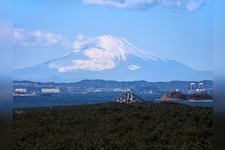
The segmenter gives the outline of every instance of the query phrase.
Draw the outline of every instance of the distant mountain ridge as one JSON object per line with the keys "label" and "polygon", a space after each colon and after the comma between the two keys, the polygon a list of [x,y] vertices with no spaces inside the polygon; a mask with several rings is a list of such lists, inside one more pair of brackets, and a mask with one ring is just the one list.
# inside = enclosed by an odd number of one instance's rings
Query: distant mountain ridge
{"label": "distant mountain ridge", "polygon": [[[62,83],[48,82],[44,83],[42,82],[22,81],[13,81],[13,88],[25,88],[33,90],[40,90],[40,88],[47,87],[59,87],[61,91],[70,92],[68,91],[75,92],[81,92],[89,90],[94,91],[97,89],[112,91],[116,89],[116,90],[127,89],[133,90],[135,92],[140,92],[161,91],[176,91],[177,89],[181,90],[186,91],[190,89],[190,81],[180,81],[160,82],[154,82],[140,81],[136,81],[124,82],[126,81],[120,82],[116,81],[96,80],[82,80],[82,81],[70,83]],[[209,80],[203,80],[205,81],[195,82],[196,84],[200,83],[200,82],[204,84],[204,88],[207,90],[212,91],[213,87],[213,81]]]}
{"label": "distant mountain ridge", "polygon": [[182,80],[189,81],[193,80],[197,81],[204,80],[210,80],[214,77],[212,71],[197,71],[177,61],[171,60],[166,60],[153,55],[145,51],[143,51],[137,48],[123,38],[110,35],[104,35],[99,37],[93,38],[85,38],[79,39],[75,42],[74,47],[74,51],[70,53],[59,58],[54,59],[41,64],[35,66],[17,70],[14,70],[13,76],[14,80],[28,80],[46,82],[50,81],[57,82],[75,82],[86,79],[101,79],[106,80],[129,81],[141,80],[152,81],[161,81]]}

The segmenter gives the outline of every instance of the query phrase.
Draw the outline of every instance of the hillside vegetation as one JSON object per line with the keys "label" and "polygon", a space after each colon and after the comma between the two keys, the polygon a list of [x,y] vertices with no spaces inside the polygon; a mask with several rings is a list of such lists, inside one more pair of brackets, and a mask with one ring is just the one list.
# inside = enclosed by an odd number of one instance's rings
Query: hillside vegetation
{"label": "hillside vegetation", "polygon": [[42,150],[49,149],[47,150],[76,149],[96,149],[100,150],[109,149],[127,149],[131,150],[148,149],[154,150],[167,149],[173,149],[204,150],[213,149],[213,108],[193,107],[172,103],[162,103],[156,104],[150,103],[128,104],[108,103],[106,104],[73,106],[49,108],[26,109],[14,110],[13,125],[13,146],[15,150],[33,150],[38,149]]}
{"label": "hillside vegetation", "polygon": [[168,93],[167,93],[161,97],[161,100],[165,101],[174,100],[211,100],[214,98],[208,94],[209,93],[203,92],[190,94],[186,94],[179,92],[170,92]]}

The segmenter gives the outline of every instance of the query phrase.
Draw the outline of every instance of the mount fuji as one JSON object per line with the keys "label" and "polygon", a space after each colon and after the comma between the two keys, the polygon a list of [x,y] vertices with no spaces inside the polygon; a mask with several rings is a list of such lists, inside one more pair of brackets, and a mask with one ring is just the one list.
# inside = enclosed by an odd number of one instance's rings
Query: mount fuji
{"label": "mount fuji", "polygon": [[197,71],[177,61],[164,59],[158,57],[145,51],[139,49],[124,39],[125,38],[109,35],[104,35],[99,37],[91,38],[86,38],[81,36],[74,42],[73,47],[74,51],[59,58],[57,58],[35,66],[17,70],[14,70],[14,75],[13,73],[14,80],[27,80],[47,82],[74,82],[79,81],[85,79],[102,79],[106,80],[129,81],[139,80],[154,81],[160,81],[183,80],[189,81],[193,80],[197,81],[198,80],[213,79],[213,73],[209,71]]}

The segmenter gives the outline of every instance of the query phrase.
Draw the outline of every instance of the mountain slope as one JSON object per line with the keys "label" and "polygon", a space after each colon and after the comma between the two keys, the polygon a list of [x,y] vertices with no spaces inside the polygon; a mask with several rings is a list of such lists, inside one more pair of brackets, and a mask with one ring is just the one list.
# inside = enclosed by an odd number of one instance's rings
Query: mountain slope
{"label": "mountain slope", "polygon": [[179,62],[171,60],[165,60],[148,53],[137,48],[123,38],[109,35],[105,35],[95,38],[81,38],[76,41],[73,46],[74,51],[66,55],[61,57],[44,63],[36,66],[18,70],[14,70],[14,79],[19,80],[47,81],[64,82],[72,82],[81,80],[86,79],[103,79],[108,80],[129,81],[136,80],[159,81],[182,80],[197,80],[212,79],[212,72],[202,72],[194,70],[190,68]]}

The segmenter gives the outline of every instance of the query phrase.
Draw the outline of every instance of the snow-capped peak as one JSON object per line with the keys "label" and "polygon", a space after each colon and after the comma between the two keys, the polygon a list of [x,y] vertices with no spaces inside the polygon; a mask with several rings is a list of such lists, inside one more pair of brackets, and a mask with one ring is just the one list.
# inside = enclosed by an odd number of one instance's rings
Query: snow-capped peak
{"label": "snow-capped peak", "polygon": [[150,54],[137,48],[127,41],[124,38],[107,34],[98,37],[94,37],[88,38],[84,37],[80,37],[75,41],[73,45],[74,51],[70,54],[57,60],[50,63],[49,66],[52,69],[56,69],[61,72],[63,72],[80,69],[87,70],[97,71],[110,69],[114,68],[117,64],[118,62],[123,61],[125,62],[127,58],[129,55],[133,55],[138,57],[147,61],[151,60],[155,61],[159,59],[153,55]]}

